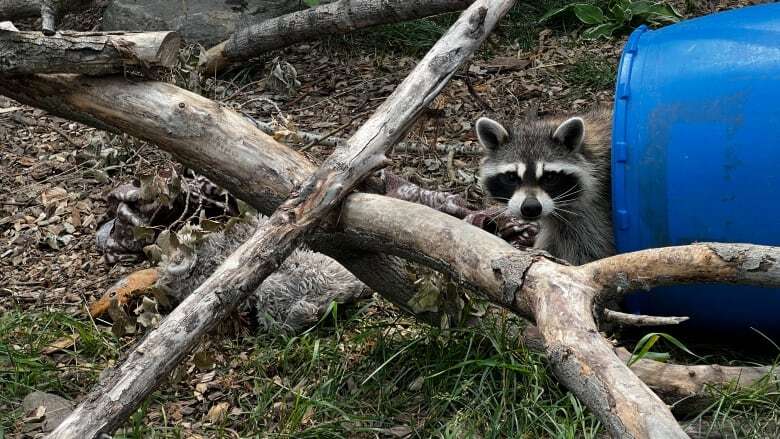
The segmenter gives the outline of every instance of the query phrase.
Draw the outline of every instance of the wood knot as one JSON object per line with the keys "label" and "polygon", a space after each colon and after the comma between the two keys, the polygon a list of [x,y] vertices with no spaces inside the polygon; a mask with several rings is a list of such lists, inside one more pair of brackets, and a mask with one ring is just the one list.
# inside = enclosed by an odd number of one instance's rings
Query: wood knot
{"label": "wood knot", "polygon": [[468,32],[471,38],[477,39],[481,37],[484,32],[484,24],[487,13],[487,7],[479,7],[469,18],[469,25]]}

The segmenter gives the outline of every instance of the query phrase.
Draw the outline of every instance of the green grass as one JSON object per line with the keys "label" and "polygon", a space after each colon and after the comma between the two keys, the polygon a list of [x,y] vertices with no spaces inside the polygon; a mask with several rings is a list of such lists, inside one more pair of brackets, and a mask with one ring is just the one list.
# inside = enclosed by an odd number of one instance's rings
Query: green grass
{"label": "green grass", "polygon": [[595,90],[599,90],[608,89],[614,87],[617,66],[614,61],[590,57],[582,57],[569,67],[564,74],[564,78],[573,86],[584,89]]}
{"label": "green grass", "polygon": [[[542,356],[525,348],[516,337],[516,321],[494,320],[477,329],[442,330],[399,317],[379,304],[370,304],[358,309],[335,310],[305,334],[293,337],[258,335],[220,338],[212,337],[204,348],[215,360],[217,399],[197,402],[195,412],[182,419],[196,425],[192,431],[207,437],[253,437],[262,432],[268,437],[323,438],[372,437],[394,431],[409,431],[412,437],[460,438],[464,437],[573,438],[604,437],[603,427],[571,393],[558,384]],[[95,330],[93,325],[59,313],[26,314],[13,310],[0,318],[0,405],[9,409],[0,414],[0,429],[12,433],[23,416],[18,408],[22,398],[33,389],[57,393],[73,399],[89,389],[108,360],[116,360],[118,349],[127,350],[110,333]],[[754,437],[772,430],[779,421],[777,381],[768,379],[749,389],[712,389],[714,402],[700,413],[704,431],[735,432],[738,437]],[[193,399],[195,375],[172,380],[150,396],[115,437],[122,438],[181,438],[191,433],[171,419],[170,403]],[[47,356],[41,356],[39,350],[58,338],[77,333],[81,336],[78,346],[55,363]],[[213,425],[201,421],[211,405],[224,401],[231,405],[227,418]],[[181,365],[180,372],[191,369],[191,360]]]}
{"label": "green grass", "polygon": [[[288,339],[259,337],[251,343],[264,348],[252,351],[246,367],[253,372],[252,385],[255,397],[241,402],[243,410],[251,414],[247,431],[273,431],[281,436],[310,437],[350,437],[355,434],[370,434],[401,426],[410,427],[416,437],[466,437],[478,435],[485,437],[572,437],[576,431],[584,437],[594,437],[599,430],[598,422],[567,392],[550,379],[546,365],[538,355],[527,350],[501,325],[492,325],[484,331],[468,330],[445,331],[406,323],[399,327],[390,320],[379,324],[352,319],[343,323],[343,328],[331,334],[332,324],[302,336]],[[267,416],[276,410],[278,417]]]}
{"label": "green grass", "polygon": [[[23,397],[34,390],[49,392],[68,397],[76,397],[92,384],[107,361],[116,358],[119,347],[116,340],[110,333],[98,330],[91,322],[83,322],[60,312],[49,312],[28,314],[20,310],[11,310],[0,317],[0,403],[5,409],[0,410],[0,430],[11,431],[14,424],[23,417],[20,406]],[[57,362],[41,354],[42,350],[60,338],[78,335],[75,348],[70,348],[65,355],[60,355]]]}
{"label": "green grass", "polygon": [[[448,13],[442,15],[394,24],[384,25],[357,31],[342,36],[329,38],[326,42],[342,48],[358,49],[388,56],[402,55],[418,57],[424,55],[458,18],[459,13]],[[519,49],[526,50],[535,47],[538,31],[542,28],[537,21],[547,10],[568,3],[561,0],[542,0],[537,2],[518,2],[500,23],[495,33],[498,38],[493,41],[503,45],[516,45]],[[477,56],[488,56],[490,49],[489,44],[485,46]]]}
{"label": "green grass", "polygon": [[697,415],[691,422],[707,435],[716,434],[742,438],[773,438],[780,437],[780,382],[768,376],[747,389],[737,389],[734,385],[721,388],[712,388],[708,390],[714,401]]}

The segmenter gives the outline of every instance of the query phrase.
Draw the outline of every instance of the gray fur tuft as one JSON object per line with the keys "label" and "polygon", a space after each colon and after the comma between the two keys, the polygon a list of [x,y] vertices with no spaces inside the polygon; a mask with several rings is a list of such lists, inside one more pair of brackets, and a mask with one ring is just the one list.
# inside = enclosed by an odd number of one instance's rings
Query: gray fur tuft
{"label": "gray fur tuft", "polygon": [[[291,333],[299,332],[316,323],[322,316],[331,302],[348,303],[370,295],[370,290],[352,274],[331,258],[301,246],[290,255],[275,273],[268,277],[255,292],[248,302],[256,307],[259,324],[263,330],[279,329]],[[173,301],[180,302],[189,295],[236,249],[253,234],[257,227],[268,219],[260,215],[251,222],[235,224],[227,230],[210,234],[196,244],[194,255],[187,255],[180,250],[169,256],[160,266],[160,277],[156,285],[165,290]],[[188,264],[186,259],[197,257],[197,264]],[[176,270],[184,265],[188,270]]]}

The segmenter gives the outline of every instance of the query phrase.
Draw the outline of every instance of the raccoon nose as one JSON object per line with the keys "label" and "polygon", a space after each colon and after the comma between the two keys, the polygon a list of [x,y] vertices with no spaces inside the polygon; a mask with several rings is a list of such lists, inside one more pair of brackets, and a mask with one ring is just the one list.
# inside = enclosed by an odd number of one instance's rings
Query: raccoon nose
{"label": "raccoon nose", "polygon": [[523,202],[521,206],[521,215],[525,218],[529,219],[533,219],[537,218],[541,215],[542,211],[542,206],[538,199],[534,198],[526,198]]}

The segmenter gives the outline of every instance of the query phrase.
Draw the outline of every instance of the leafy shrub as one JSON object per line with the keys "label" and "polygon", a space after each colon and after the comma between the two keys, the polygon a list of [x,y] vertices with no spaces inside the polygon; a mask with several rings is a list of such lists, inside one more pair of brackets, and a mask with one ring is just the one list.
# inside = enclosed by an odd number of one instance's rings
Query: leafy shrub
{"label": "leafy shrub", "polygon": [[601,37],[610,38],[615,32],[627,30],[639,24],[645,24],[656,26],[677,22],[682,17],[671,5],[645,0],[606,0],[596,4],[582,3],[572,3],[549,11],[541,17],[540,22],[560,17],[573,16],[588,27],[583,33],[583,38],[596,39]]}

